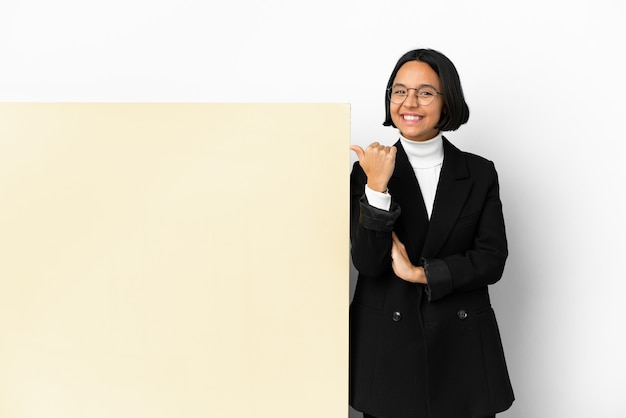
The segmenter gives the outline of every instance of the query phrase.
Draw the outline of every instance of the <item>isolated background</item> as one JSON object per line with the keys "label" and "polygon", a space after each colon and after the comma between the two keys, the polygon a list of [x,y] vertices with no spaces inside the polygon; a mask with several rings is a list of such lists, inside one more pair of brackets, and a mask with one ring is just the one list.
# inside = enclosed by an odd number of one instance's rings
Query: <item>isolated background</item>
{"label": "isolated background", "polygon": [[470,123],[446,136],[459,147],[494,160],[499,172],[511,253],[503,280],[492,288],[493,305],[497,312],[517,400],[503,418],[625,416],[626,346],[623,303],[626,283],[621,261],[626,251],[623,191],[626,172],[622,151],[625,135],[621,125],[626,91],[623,43],[625,10],[617,0],[603,0],[502,2],[495,0],[455,1],[357,1],[321,0],[306,2],[290,0],[168,1],[126,0],[92,1],[3,0],[0,6],[0,101],[344,102],[352,105],[352,142],[365,145],[375,140],[393,144],[398,132],[382,127],[384,88],[389,74],[400,54],[417,47],[431,47],[446,53],[458,67],[471,110]]}

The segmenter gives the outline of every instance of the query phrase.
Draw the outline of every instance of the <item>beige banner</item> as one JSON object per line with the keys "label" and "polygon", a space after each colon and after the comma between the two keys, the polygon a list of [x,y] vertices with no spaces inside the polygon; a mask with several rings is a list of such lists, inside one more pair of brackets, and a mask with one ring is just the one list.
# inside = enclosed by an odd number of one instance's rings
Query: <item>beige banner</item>
{"label": "beige banner", "polygon": [[314,418],[347,417],[348,351],[348,200],[350,109],[345,104],[258,104],[0,103],[0,322],[0,416],[8,418]]}

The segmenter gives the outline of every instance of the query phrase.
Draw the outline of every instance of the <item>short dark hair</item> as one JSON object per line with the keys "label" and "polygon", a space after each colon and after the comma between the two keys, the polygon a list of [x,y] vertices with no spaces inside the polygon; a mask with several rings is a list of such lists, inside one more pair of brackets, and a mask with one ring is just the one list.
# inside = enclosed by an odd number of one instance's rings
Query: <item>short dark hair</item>
{"label": "short dark hair", "polygon": [[400,68],[406,63],[412,61],[417,61],[426,63],[433,69],[438,76],[441,84],[440,88],[443,96],[444,102],[441,116],[436,128],[442,131],[454,131],[469,120],[469,108],[465,100],[458,73],[453,63],[444,55],[436,50],[428,49],[417,49],[405,53],[398,61],[389,79],[385,93],[385,97],[386,117],[383,125],[396,127],[391,118],[390,109],[390,101],[388,93]]}

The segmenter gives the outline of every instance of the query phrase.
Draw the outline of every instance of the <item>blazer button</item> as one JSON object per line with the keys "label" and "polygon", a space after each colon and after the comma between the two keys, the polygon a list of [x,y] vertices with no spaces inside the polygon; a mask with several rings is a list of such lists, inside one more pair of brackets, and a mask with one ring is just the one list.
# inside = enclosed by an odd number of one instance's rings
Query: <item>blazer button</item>
{"label": "blazer button", "polygon": [[463,320],[467,318],[468,316],[468,314],[466,310],[462,309],[457,312],[457,317],[461,320]]}
{"label": "blazer button", "polygon": [[392,320],[395,322],[397,322],[401,320],[402,318],[402,316],[400,312],[396,311],[392,313]]}

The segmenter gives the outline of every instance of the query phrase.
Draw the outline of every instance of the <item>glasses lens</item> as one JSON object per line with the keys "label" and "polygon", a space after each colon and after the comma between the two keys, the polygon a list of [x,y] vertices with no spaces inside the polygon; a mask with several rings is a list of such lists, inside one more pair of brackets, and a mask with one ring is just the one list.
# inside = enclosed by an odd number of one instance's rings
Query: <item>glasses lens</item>
{"label": "glasses lens", "polygon": [[416,94],[419,104],[424,106],[428,105],[432,103],[436,97],[437,93],[434,89],[428,87],[424,87],[417,90]]}
{"label": "glasses lens", "polygon": [[401,85],[396,85],[398,86],[393,86],[389,91],[389,97],[391,102],[396,104],[400,104],[403,103],[407,96],[407,91],[406,87]]}

